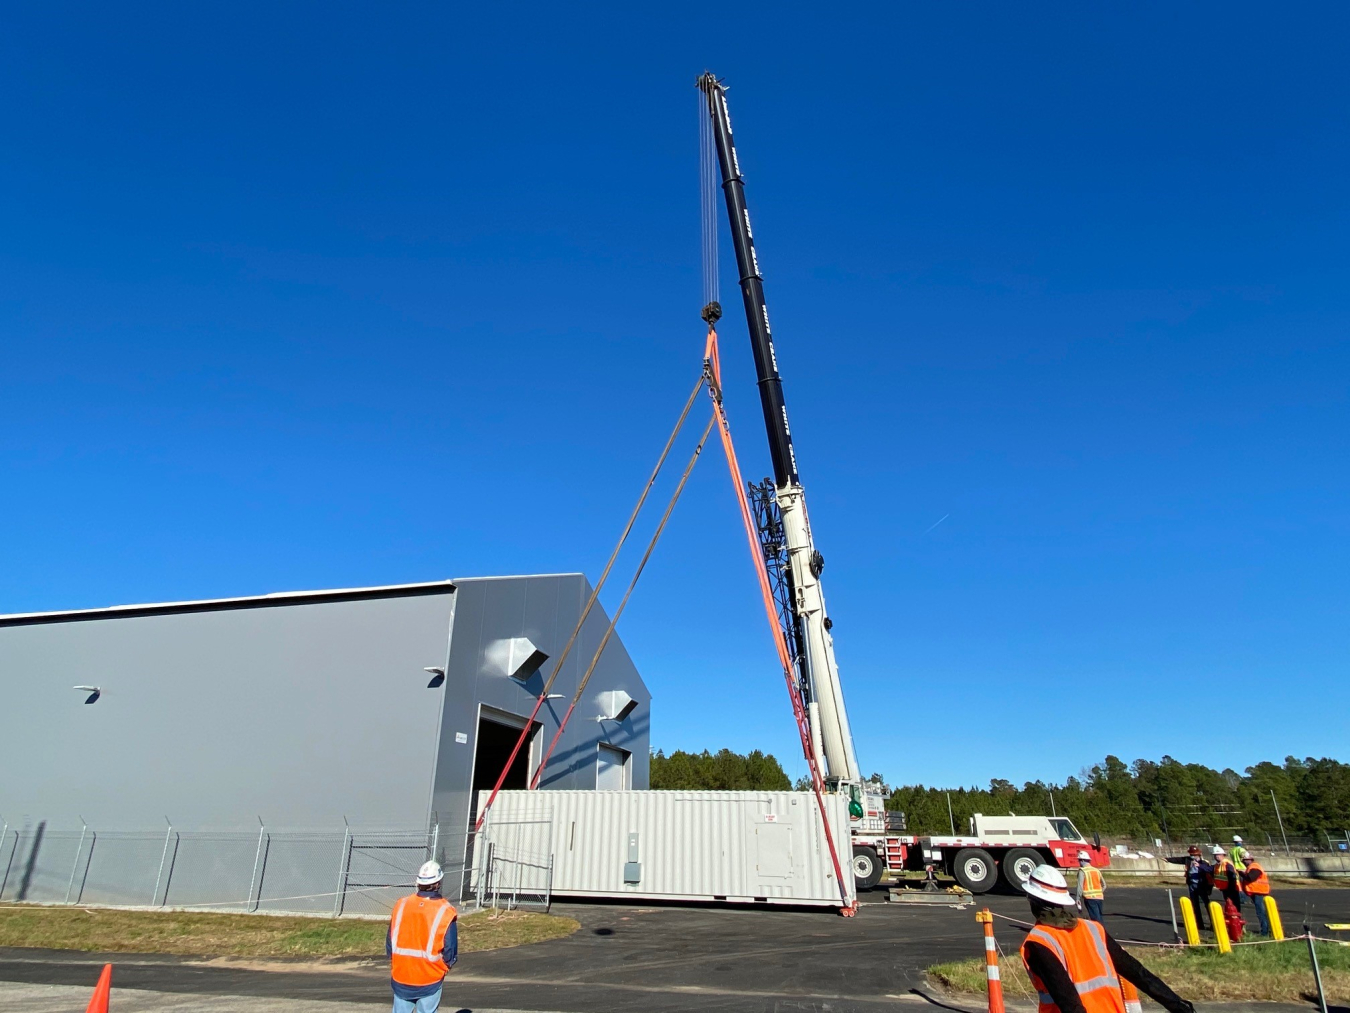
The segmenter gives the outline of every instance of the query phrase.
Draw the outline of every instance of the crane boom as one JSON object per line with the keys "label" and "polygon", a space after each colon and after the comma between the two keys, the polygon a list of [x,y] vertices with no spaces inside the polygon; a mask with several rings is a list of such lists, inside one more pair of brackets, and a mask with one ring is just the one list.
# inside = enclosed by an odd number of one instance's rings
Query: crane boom
{"label": "crane boom", "polygon": [[771,332],[765,296],[745,198],[744,182],[735,150],[724,85],[709,72],[698,79],[698,87],[706,96],[751,342],[774,476],[774,503],[780,519],[767,525],[781,532],[781,549],[765,544],[765,552],[780,551],[786,555],[785,580],[787,639],[797,653],[801,692],[810,718],[813,748],[830,782],[855,786],[862,781],[845,707],[820,580],[824,560],[813,543]]}

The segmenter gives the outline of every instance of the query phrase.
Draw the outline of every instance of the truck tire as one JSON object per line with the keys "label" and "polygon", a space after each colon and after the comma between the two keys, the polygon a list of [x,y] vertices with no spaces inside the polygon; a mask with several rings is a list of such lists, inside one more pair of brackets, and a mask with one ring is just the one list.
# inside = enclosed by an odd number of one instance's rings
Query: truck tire
{"label": "truck tire", "polygon": [[990,854],[982,848],[966,848],[957,852],[952,863],[952,874],[960,885],[973,894],[982,894],[990,890],[996,884],[998,877],[997,866]]}
{"label": "truck tire", "polygon": [[877,853],[872,847],[857,844],[853,848],[852,866],[857,891],[871,890],[880,882],[884,869]]}
{"label": "truck tire", "polygon": [[1004,880],[1011,889],[1017,892],[1024,892],[1026,881],[1037,866],[1044,863],[1045,859],[1038,851],[1026,848],[1015,848],[1009,850],[1002,859],[1001,867]]}

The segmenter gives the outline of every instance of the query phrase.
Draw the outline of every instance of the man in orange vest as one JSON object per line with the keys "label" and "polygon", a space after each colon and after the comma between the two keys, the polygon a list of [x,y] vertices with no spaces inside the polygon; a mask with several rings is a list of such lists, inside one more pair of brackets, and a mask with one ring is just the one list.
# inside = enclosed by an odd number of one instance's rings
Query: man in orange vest
{"label": "man in orange vest", "polygon": [[1271,927],[1266,906],[1266,898],[1270,893],[1270,883],[1266,871],[1248,851],[1244,871],[1241,876],[1246,893],[1253,903],[1262,934],[1267,936],[1271,935]]}
{"label": "man in orange vest", "polygon": [[1091,855],[1086,851],[1080,851],[1079,856],[1079,871],[1076,890],[1076,901],[1080,910],[1085,910],[1088,918],[1098,923],[1102,921],[1104,894],[1104,887],[1102,875],[1091,863]]}
{"label": "man in orange vest", "polygon": [[1024,886],[1036,923],[1021,946],[1022,961],[1039,996],[1039,1013],[1126,1013],[1121,986],[1122,977],[1171,1013],[1194,1013],[1194,1006],[1177,995],[1116,942],[1099,923],[1076,917],[1076,904],[1061,871],[1044,863],[1035,869]]}
{"label": "man in orange vest", "polygon": [[457,911],[440,893],[443,876],[441,865],[429,860],[419,870],[416,879],[417,892],[399,900],[394,906],[387,935],[386,951],[391,960],[391,979],[393,994],[393,1013],[436,1013],[441,1000],[443,979],[457,960]]}
{"label": "man in orange vest", "polygon": [[1226,901],[1231,901],[1237,910],[1241,911],[1241,899],[1242,895],[1240,887],[1239,876],[1232,862],[1228,860],[1225,850],[1220,846],[1216,846],[1212,849],[1214,858],[1212,877],[1214,887],[1224,895]]}

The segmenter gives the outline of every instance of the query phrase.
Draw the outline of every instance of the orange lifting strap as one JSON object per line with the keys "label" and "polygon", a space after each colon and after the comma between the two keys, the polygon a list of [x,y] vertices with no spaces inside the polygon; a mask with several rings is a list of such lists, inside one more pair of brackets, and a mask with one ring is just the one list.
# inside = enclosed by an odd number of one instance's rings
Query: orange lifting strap
{"label": "orange lifting strap", "polygon": [[856,915],[857,902],[848,900],[847,887],[823,798],[823,780],[812,749],[808,719],[799,694],[794,685],[794,673],[791,658],[777,614],[765,561],[746,494],[746,487],[733,446],[728,422],[722,401],[717,336],[715,329],[710,325],[704,355],[721,438],[760,587],[766,614],[785,678],[805,757],[810,769],[812,784],[841,897],[841,912],[845,917]]}

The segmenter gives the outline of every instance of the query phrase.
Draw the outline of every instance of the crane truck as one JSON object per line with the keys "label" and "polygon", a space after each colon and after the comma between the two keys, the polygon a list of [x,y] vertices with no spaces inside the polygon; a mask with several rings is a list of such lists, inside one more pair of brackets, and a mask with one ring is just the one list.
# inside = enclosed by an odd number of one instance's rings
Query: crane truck
{"label": "crane truck", "polygon": [[[828,790],[849,795],[853,875],[860,890],[877,886],[885,871],[928,870],[948,874],[973,894],[987,892],[1001,880],[1018,890],[1038,863],[1077,868],[1079,853],[1086,851],[1096,867],[1109,864],[1108,853],[1097,842],[1088,843],[1067,817],[974,815],[967,835],[906,836],[904,814],[887,811],[879,785],[862,777],[847,714],[821,582],[824,560],[814,541],[799,473],[746,201],[744,180],[736,153],[724,83],[707,72],[696,83],[704,95],[738,270],[773,472],[772,478],[749,484],[748,492],[778,615],[794,670],[794,692],[799,693],[809,722],[811,759],[824,778]],[[702,312],[710,327],[721,317],[721,307],[714,300]]]}

